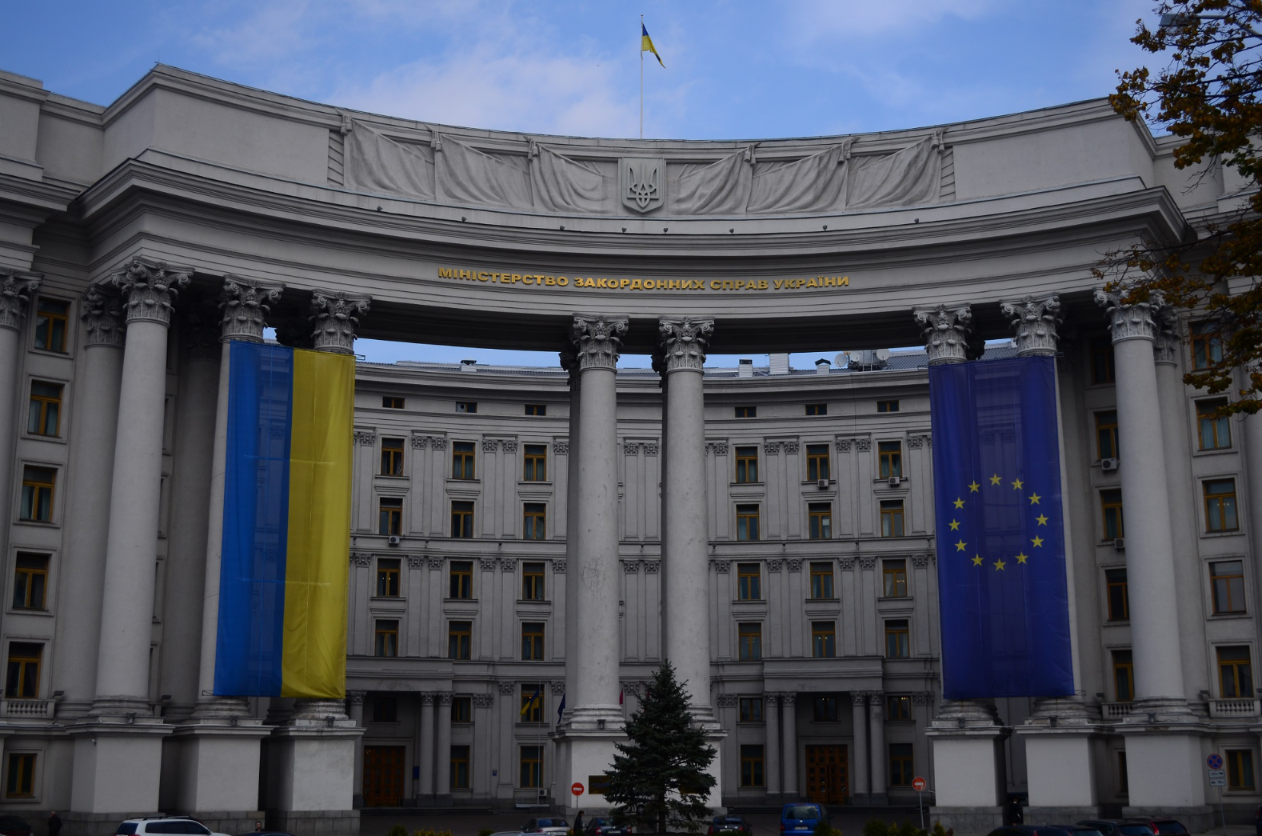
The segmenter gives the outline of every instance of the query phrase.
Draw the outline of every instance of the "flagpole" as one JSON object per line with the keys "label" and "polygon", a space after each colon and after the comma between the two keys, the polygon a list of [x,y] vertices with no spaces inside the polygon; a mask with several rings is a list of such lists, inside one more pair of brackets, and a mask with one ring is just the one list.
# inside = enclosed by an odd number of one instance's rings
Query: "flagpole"
{"label": "flagpole", "polygon": [[644,109],[644,103],[643,68],[644,64],[643,55],[643,13],[641,17],[642,30],[641,34],[640,65],[640,139],[643,139]]}

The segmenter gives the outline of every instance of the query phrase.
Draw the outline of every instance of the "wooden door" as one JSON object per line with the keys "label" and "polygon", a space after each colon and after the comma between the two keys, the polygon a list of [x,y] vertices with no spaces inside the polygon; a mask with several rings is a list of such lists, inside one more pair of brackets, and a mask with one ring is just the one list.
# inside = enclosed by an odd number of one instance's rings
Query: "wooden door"
{"label": "wooden door", "polygon": [[404,789],[404,774],[405,746],[365,746],[364,751],[363,766],[364,770],[363,783],[364,804],[368,807],[397,807],[402,805]]}
{"label": "wooden door", "polygon": [[806,757],[807,791],[809,801],[821,804],[844,804],[849,794],[848,777],[848,754],[846,745],[809,745],[805,747]]}

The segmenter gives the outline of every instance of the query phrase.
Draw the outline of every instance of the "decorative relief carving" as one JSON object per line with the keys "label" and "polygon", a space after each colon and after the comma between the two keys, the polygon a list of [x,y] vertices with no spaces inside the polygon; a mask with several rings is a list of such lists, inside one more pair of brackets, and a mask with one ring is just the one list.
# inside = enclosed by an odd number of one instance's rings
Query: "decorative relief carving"
{"label": "decorative relief carving", "polygon": [[717,441],[715,442],[707,442],[706,447],[707,452],[711,452],[717,455],[721,455],[725,456],[729,454],[729,444],[725,441]]}
{"label": "decorative relief carving", "polygon": [[867,692],[863,691],[851,691],[850,694],[853,706],[858,707],[866,707],[867,701]]}
{"label": "decorative relief carving", "polygon": [[574,315],[571,328],[571,336],[575,346],[580,370],[599,368],[615,370],[620,351],[621,337],[628,331],[628,317],[615,317]]}
{"label": "decorative relief carving", "polygon": [[795,440],[784,442],[784,452],[787,454],[798,454],[800,441]]}
{"label": "decorative relief carving", "polygon": [[940,304],[935,307],[914,308],[913,313],[916,322],[921,328],[925,341],[929,365],[966,362],[971,357],[970,347],[972,327],[971,308],[967,305],[949,306]]}
{"label": "decorative relief carving", "polygon": [[730,572],[731,560],[712,560],[711,562],[717,574],[729,574]]}
{"label": "decorative relief carving", "polygon": [[419,569],[423,568],[425,560],[423,556],[419,555],[407,555],[407,561],[410,569]]}
{"label": "decorative relief carving", "polygon": [[837,559],[838,560],[841,570],[846,571],[853,571],[855,564],[855,558],[852,556],[844,556]]}
{"label": "decorative relief carving", "polygon": [[644,561],[643,566],[646,574],[659,574],[661,564],[660,560],[656,561]]}
{"label": "decorative relief carving", "polygon": [[850,452],[853,440],[848,438],[837,438],[835,444],[837,452],[843,452],[847,453]]}
{"label": "decorative relief carving", "polygon": [[638,698],[642,697],[645,691],[646,683],[640,680],[627,680],[620,683],[624,692],[632,695]]}
{"label": "decorative relief carving", "polygon": [[714,319],[705,319],[664,317],[659,320],[659,333],[658,337],[659,355],[655,364],[664,375],[681,370],[702,371],[709,340],[714,328]]}
{"label": "decorative relief carving", "polygon": [[37,292],[42,281],[42,275],[20,272],[8,269],[0,269],[0,326],[14,330],[20,330],[26,311],[30,295]]}
{"label": "decorative relief carving", "polygon": [[1131,304],[1122,304],[1121,300],[1125,293],[1107,292],[1099,288],[1093,295],[1097,305],[1105,308],[1113,343],[1134,339],[1154,340],[1157,329],[1155,316],[1164,306],[1164,296],[1158,291],[1152,291],[1148,300]]}
{"label": "decorative relief carving", "polygon": [[[87,332],[87,345],[119,346],[123,344],[124,328],[120,300],[114,295],[105,293],[101,285],[93,285],[88,288],[81,297],[81,317]],[[0,290],[0,324],[3,324],[3,292]]]}
{"label": "decorative relief carving", "polygon": [[781,692],[780,697],[782,706],[787,709],[792,709],[795,705],[797,693],[793,692]]}
{"label": "decorative relief carving", "polygon": [[739,696],[734,694],[721,694],[717,696],[717,704],[719,708],[736,708],[739,702]]}
{"label": "decorative relief carving", "polygon": [[872,442],[870,438],[857,438],[853,440],[857,452],[870,452],[872,448]]}
{"label": "decorative relief carving", "polygon": [[433,706],[437,696],[437,692],[420,692],[419,696],[422,706]]}
{"label": "decorative relief carving", "polygon": [[908,436],[908,443],[909,449],[919,449],[931,447],[931,434],[914,434]]}
{"label": "decorative relief carving", "polygon": [[442,570],[444,563],[444,559],[440,556],[428,556],[427,561],[428,567],[431,569]]}
{"label": "decorative relief carving", "polygon": [[221,312],[221,340],[239,340],[251,342],[262,342],[264,328],[271,305],[279,301],[283,289],[282,285],[268,285],[252,279],[247,279],[229,274],[224,277],[219,308]]}
{"label": "decorative relief carving", "polygon": [[517,560],[512,558],[500,558],[501,572],[510,573],[515,572],[517,563]]}
{"label": "decorative relief carving", "polygon": [[640,449],[640,445],[635,442],[625,441],[623,444],[623,452],[625,456],[634,456],[639,454]]}
{"label": "decorative relief carving", "polygon": [[564,680],[558,681],[550,681],[550,689],[552,694],[558,696],[562,695],[566,693],[566,684]]}
{"label": "decorative relief carving", "polygon": [[180,290],[189,284],[191,271],[181,268],[173,268],[164,263],[145,258],[137,257],[132,260],[124,270],[108,277],[107,282],[118,289],[123,299],[127,322],[151,321],[169,325],[174,302]]}
{"label": "decorative relief carving", "polygon": [[553,453],[560,455],[569,455],[569,443],[568,439],[559,439],[553,441]]}
{"label": "decorative relief carving", "polygon": [[506,453],[515,454],[518,450],[518,441],[515,439],[504,439],[500,441],[502,451]]}
{"label": "decorative relief carving", "polygon": [[431,449],[442,451],[446,450],[447,444],[447,439],[444,437],[430,437]]}
{"label": "decorative relief carving", "polygon": [[787,559],[786,562],[789,573],[800,572],[802,568],[803,560],[801,559]]}
{"label": "decorative relief carving", "polygon": [[501,681],[497,683],[498,690],[501,695],[512,695],[516,689],[516,683],[509,681]]}
{"label": "decorative relief carving", "polygon": [[413,435],[411,438],[411,447],[415,450],[423,450],[430,443],[430,437],[422,435]]}
{"label": "decorative relief carving", "polygon": [[476,708],[491,708],[494,704],[494,695],[490,693],[485,693],[481,694],[472,694],[472,704]]}
{"label": "decorative relief carving", "polygon": [[624,574],[638,574],[640,570],[640,562],[636,560],[625,560],[623,563]]}
{"label": "decorative relief carving", "polygon": [[375,444],[376,438],[375,432],[369,431],[358,430],[354,432],[354,438],[357,443],[362,446],[371,446]]}
{"label": "decorative relief carving", "polygon": [[619,163],[621,204],[637,213],[644,214],[658,208],[663,204],[665,197],[666,165],[663,158],[620,158]]}
{"label": "decorative relief carving", "polygon": [[912,699],[914,704],[924,706],[933,704],[934,700],[934,693],[931,691],[922,691],[912,693]]}
{"label": "decorative relief carving", "polygon": [[449,707],[452,703],[454,695],[450,692],[440,692],[437,694],[438,704],[441,707]]}
{"label": "decorative relief carving", "polygon": [[351,562],[356,566],[362,568],[367,568],[371,563],[372,554],[366,553],[360,553],[352,552],[350,555]]}
{"label": "decorative relief carving", "polygon": [[780,572],[782,567],[782,559],[772,559],[767,561],[767,566],[768,572]]}
{"label": "decorative relief carving", "polygon": [[1010,321],[1016,336],[1016,343],[1019,356],[1053,356],[1057,353],[1058,329],[1061,320],[1059,295],[1054,294],[1040,299],[1028,295],[1019,301],[1001,302],[1001,311]]}
{"label": "decorative relief carving", "polygon": [[567,569],[567,561],[563,559],[559,560],[554,560],[552,563],[554,574],[565,574]]}
{"label": "decorative relief carving", "polygon": [[485,453],[492,453],[497,452],[499,445],[499,441],[495,439],[483,439],[482,444],[482,451]]}
{"label": "decorative relief carving", "polygon": [[865,570],[870,570],[874,568],[877,560],[876,555],[859,555],[857,559],[861,568]]}
{"label": "decorative relief carving", "polygon": [[767,441],[763,444],[765,455],[779,455],[782,446],[780,442]]}
{"label": "decorative relief carving", "polygon": [[917,568],[925,568],[928,566],[930,559],[930,555],[926,553],[912,555],[911,559],[914,567]]}
{"label": "decorative relief carving", "polygon": [[495,569],[495,558],[479,558],[480,569],[484,572],[493,572]]}
{"label": "decorative relief carving", "polygon": [[654,457],[658,455],[659,451],[659,442],[655,441],[644,442],[643,447],[643,452],[646,457]]}
{"label": "decorative relief carving", "polygon": [[1156,315],[1156,330],[1154,344],[1154,361],[1159,364],[1176,364],[1181,340],[1179,333],[1179,325],[1178,318],[1173,309],[1167,306],[1158,311]]}
{"label": "decorative relief carving", "polygon": [[367,314],[371,303],[371,297],[338,291],[315,290],[313,294],[309,318],[315,327],[312,336],[314,350],[336,353],[352,354],[359,318]]}
{"label": "decorative relief carving", "polygon": [[367,691],[346,691],[347,698],[351,705],[362,705],[367,694]]}

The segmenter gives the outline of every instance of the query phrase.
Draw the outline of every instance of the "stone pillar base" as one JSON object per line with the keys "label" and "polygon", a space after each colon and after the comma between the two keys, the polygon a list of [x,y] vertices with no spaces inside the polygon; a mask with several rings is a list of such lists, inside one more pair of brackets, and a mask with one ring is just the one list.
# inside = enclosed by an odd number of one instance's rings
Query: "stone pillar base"
{"label": "stone pillar base", "polygon": [[[1127,764],[1130,810],[1141,811],[1190,810],[1208,809],[1205,788],[1205,766],[1202,748],[1202,736],[1209,728],[1193,723],[1162,725],[1135,722],[1141,715],[1132,714],[1116,728],[1124,736]],[[1190,828],[1194,827],[1192,821],[1183,821]]]}
{"label": "stone pillar base", "polygon": [[[178,777],[176,795],[176,809],[202,820],[219,833],[251,832],[259,815],[259,784],[261,740],[272,732],[256,720],[238,720],[236,726],[223,721],[195,723],[177,727],[167,745],[177,747]],[[205,817],[219,815],[211,812],[199,814],[192,811],[242,811],[221,814],[230,822],[252,816],[248,827],[236,830],[211,825]]]}
{"label": "stone pillar base", "polygon": [[[1029,809],[1034,810],[1099,810],[1096,786],[1096,753],[1098,736],[1084,723],[1080,725],[1064,725],[1036,724],[1032,721],[1014,729],[1014,733],[1025,739],[1029,798]],[[1080,819],[1051,818],[1043,814],[1026,813],[1026,817],[1032,822],[1066,822]],[[1092,817],[1085,814],[1078,818]]]}
{"label": "stone pillar base", "polygon": [[[107,818],[114,821],[134,815],[151,815],[158,811],[163,739],[173,728],[154,719],[133,717],[131,724],[123,717],[100,720],[90,720],[74,726],[67,732],[75,740],[70,808],[78,821],[89,822],[95,820],[81,817],[87,814],[109,814]],[[68,829],[67,836],[74,836]]]}
{"label": "stone pillar base", "polygon": [[[348,719],[330,724],[279,727],[273,730],[267,742],[264,808],[268,811],[270,827],[301,835],[308,833],[332,834],[344,831],[328,829],[334,825],[358,828],[358,813],[353,806],[353,778],[356,742],[364,730],[351,726]],[[295,821],[293,826],[275,823]],[[272,815],[283,816],[273,821]],[[314,820],[330,820],[323,824]]]}
{"label": "stone pillar base", "polygon": [[[611,767],[615,750],[613,744],[627,740],[621,728],[613,730],[593,730],[562,727],[552,735],[557,744],[558,756],[556,785],[559,798],[554,798],[553,803],[564,808],[567,816],[572,816],[579,808],[585,811],[610,810],[612,805],[603,796],[590,793],[590,777],[602,774]],[[575,782],[582,783],[587,792],[580,796],[574,796],[569,789]]]}
{"label": "stone pillar base", "polygon": [[303,836],[360,836],[360,812],[356,810],[281,810],[269,809],[266,814],[266,828]]}
{"label": "stone pillar base", "polygon": [[1031,823],[1048,823],[1067,824],[1086,819],[1098,819],[1106,817],[1100,804],[1091,806],[1027,806],[1022,808],[1024,820]]}
{"label": "stone pillar base", "polygon": [[956,836],[982,836],[1003,825],[1004,808],[1000,806],[964,807],[947,807],[931,806],[928,810],[927,824],[931,830],[933,824],[940,822],[945,829],[954,830]]}

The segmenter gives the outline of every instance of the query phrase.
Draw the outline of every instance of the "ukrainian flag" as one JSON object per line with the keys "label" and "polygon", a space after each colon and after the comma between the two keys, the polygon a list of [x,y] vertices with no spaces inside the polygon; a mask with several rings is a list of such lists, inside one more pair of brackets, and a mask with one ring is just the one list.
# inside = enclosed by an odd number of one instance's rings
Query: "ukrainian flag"
{"label": "ukrainian flag", "polygon": [[664,69],[664,64],[660,56],[654,46],[645,26],[642,21],[642,52],[650,52],[654,54],[660,64]]}
{"label": "ukrainian flag", "polygon": [[354,357],[233,341],[230,362],[222,556],[214,693],[218,695],[345,698],[345,679],[353,419]]}

